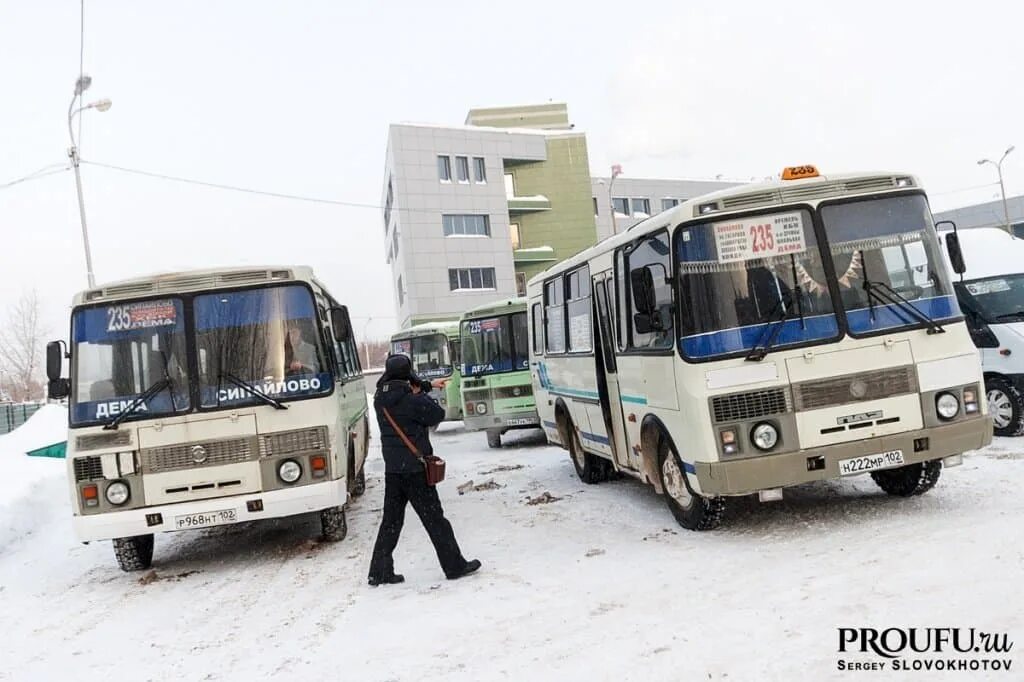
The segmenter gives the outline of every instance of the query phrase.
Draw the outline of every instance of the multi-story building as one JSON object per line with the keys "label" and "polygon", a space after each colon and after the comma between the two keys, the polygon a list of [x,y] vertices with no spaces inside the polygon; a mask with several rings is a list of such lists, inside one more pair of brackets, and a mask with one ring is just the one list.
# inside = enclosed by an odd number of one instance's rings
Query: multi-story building
{"label": "multi-story building", "polygon": [[644,179],[619,176],[613,180],[609,177],[592,177],[592,202],[598,237],[602,239],[628,228],[646,218],[673,207],[686,200],[704,194],[733,186],[738,183],[694,180]]}
{"label": "multi-story building", "polygon": [[524,292],[526,280],[554,263],[570,256],[612,233],[611,200],[628,199],[616,221],[619,231],[642,218],[642,213],[659,212],[667,199],[680,200],[725,187],[730,183],[642,180],[619,177],[612,184],[612,196],[600,184],[609,180],[591,178],[585,134],[572,129],[565,104],[542,105],[471,110],[463,126],[400,124],[390,125],[383,196],[387,262],[392,266],[398,327],[458,317],[465,309]]}

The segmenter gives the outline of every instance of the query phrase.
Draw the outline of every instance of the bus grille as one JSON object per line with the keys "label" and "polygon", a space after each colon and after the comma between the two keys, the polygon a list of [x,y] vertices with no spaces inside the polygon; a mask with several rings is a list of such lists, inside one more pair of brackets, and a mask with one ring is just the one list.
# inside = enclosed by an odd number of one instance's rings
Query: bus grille
{"label": "bus grille", "polygon": [[782,388],[712,397],[712,409],[715,423],[750,420],[769,415],[788,412],[788,402],[786,390]]}
{"label": "bus grille", "polygon": [[103,479],[102,464],[102,459],[98,456],[88,456],[90,457],[76,458],[73,463],[76,482],[95,479]]}
{"label": "bus grille", "polygon": [[84,435],[76,437],[76,450],[80,451],[84,451],[110,447],[130,445],[132,441],[131,432],[127,430],[121,430],[110,432]]}
{"label": "bus grille", "polygon": [[795,404],[798,411],[807,410],[873,400],[904,394],[917,392],[916,374],[912,365],[802,383],[795,386]]}
{"label": "bus grille", "polygon": [[265,457],[326,450],[328,446],[328,436],[326,427],[321,426],[275,434],[262,435],[259,444],[260,456]]}
{"label": "bus grille", "polygon": [[145,449],[141,451],[142,466],[144,473],[155,473],[209,466],[238,463],[252,459],[256,449],[252,438],[235,438],[224,440],[197,442]]}

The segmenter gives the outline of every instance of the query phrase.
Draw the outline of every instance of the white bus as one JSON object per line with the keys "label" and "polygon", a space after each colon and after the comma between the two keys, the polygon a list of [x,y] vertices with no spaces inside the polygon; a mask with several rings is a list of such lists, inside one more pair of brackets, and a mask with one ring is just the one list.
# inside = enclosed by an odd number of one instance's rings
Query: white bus
{"label": "white bus", "polygon": [[959,310],[925,196],[916,178],[900,174],[875,173],[821,177],[812,166],[786,170],[781,181],[738,187],[694,199],[648,219],[532,278],[528,286],[532,336],[531,364],[538,411],[550,441],[566,446],[581,480],[595,484],[617,471],[633,475],[662,492],[680,525],[701,531],[719,524],[727,496],[758,494],[763,501],[781,498],[784,486],[868,472],[888,494],[917,495],[936,485],[942,466],[960,464],[960,454],[991,442],[979,360]]}
{"label": "white bus", "polygon": [[[186,530],[319,511],[324,537],[337,542],[348,532],[344,510],[350,495],[360,495],[366,486],[362,469],[369,441],[366,393],[347,309],[338,303],[307,267],[274,267],[183,272],[112,283],[79,293],[73,300],[69,348],[58,341],[47,345],[50,398],[69,397],[69,430],[66,454],[75,532],[81,541],[112,539],[119,566],[126,571],[148,568],[152,559],[155,532]],[[70,358],[70,379],[61,378],[64,358]]]}

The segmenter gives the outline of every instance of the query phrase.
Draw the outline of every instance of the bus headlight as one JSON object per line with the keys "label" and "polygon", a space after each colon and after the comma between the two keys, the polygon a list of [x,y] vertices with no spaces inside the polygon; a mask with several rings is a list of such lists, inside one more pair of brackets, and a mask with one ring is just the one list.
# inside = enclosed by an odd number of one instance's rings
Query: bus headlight
{"label": "bus headlight", "polygon": [[119,506],[125,504],[128,500],[130,496],[130,491],[128,485],[120,481],[114,481],[107,486],[105,493],[106,498],[111,505]]}
{"label": "bus headlight", "polygon": [[487,404],[483,402],[478,402],[475,406],[476,413],[482,415],[487,414],[488,410]]}
{"label": "bus headlight", "polygon": [[951,393],[945,392],[939,394],[936,398],[936,409],[939,416],[943,419],[950,420],[957,416],[959,412],[960,404],[958,399]]}
{"label": "bus headlight", "polygon": [[764,451],[768,451],[775,447],[779,439],[778,431],[774,425],[765,422],[755,426],[751,434],[751,440],[757,448]]}
{"label": "bus headlight", "polygon": [[299,480],[302,474],[302,468],[295,460],[288,460],[282,461],[278,468],[278,475],[281,480],[288,484],[292,484]]}

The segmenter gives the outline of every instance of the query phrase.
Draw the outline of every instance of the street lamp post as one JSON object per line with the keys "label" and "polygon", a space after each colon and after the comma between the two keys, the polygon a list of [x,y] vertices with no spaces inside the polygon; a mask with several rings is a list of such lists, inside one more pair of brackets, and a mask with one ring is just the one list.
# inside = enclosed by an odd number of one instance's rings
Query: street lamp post
{"label": "street lamp post", "polygon": [[86,220],[83,191],[80,173],[80,160],[73,127],[73,117],[88,109],[94,109],[100,112],[105,112],[111,107],[112,103],[110,99],[101,99],[74,110],[75,103],[91,84],[91,78],[87,76],[81,76],[76,83],[74,95],[68,109],[68,127],[71,144],[68,153],[74,171],[76,184],[84,249],[86,262],[88,286],[91,288],[95,286],[95,280]]}
{"label": "street lamp post", "polygon": [[1005,225],[1006,231],[1012,234],[1012,229],[1001,168],[1003,162],[1008,155],[1015,149],[1015,145],[1011,145],[1006,150],[998,162],[994,162],[988,159],[983,159],[978,161],[978,165],[991,164],[996,166],[1004,211]]}
{"label": "street lamp post", "polygon": [[374,317],[370,316],[364,325],[363,336],[363,340],[365,351],[366,369],[370,369],[370,347],[367,335],[368,327],[372,321]]}
{"label": "street lamp post", "polygon": [[611,209],[611,214],[613,226],[613,235],[617,233],[617,217],[614,202],[613,189],[614,181],[622,172],[622,168],[620,164],[616,164],[611,167],[611,176],[608,187],[609,197],[609,201]]}

